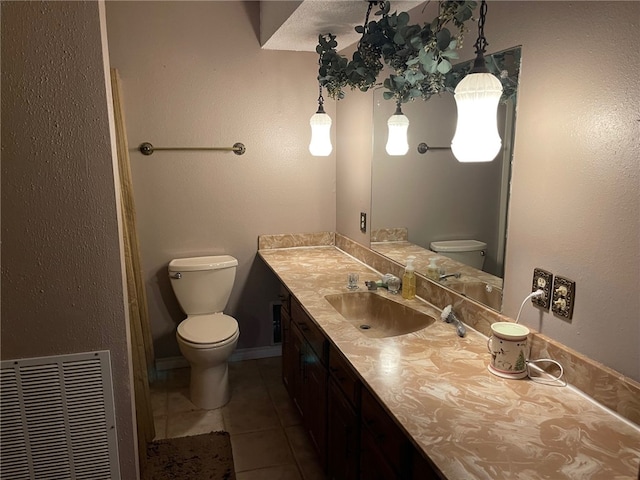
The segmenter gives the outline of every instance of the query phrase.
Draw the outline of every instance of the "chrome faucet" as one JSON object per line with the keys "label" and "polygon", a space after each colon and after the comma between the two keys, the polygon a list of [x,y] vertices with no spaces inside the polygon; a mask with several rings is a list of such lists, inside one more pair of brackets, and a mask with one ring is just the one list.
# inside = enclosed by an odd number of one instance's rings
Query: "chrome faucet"
{"label": "chrome faucet", "polygon": [[446,280],[447,278],[454,277],[457,279],[461,277],[461,273],[459,272],[451,274],[442,274],[439,276],[439,280]]}
{"label": "chrome faucet", "polygon": [[[388,290],[392,293],[397,293],[401,286],[401,282],[399,278],[391,274],[385,274],[381,280],[375,281],[366,281],[364,282],[368,289],[369,290],[376,290],[379,288],[383,288]],[[389,283],[393,284],[390,289]]]}
{"label": "chrome faucet", "polygon": [[368,290],[372,291],[377,290],[378,286],[376,282],[377,281],[366,281],[364,282],[367,287]]}

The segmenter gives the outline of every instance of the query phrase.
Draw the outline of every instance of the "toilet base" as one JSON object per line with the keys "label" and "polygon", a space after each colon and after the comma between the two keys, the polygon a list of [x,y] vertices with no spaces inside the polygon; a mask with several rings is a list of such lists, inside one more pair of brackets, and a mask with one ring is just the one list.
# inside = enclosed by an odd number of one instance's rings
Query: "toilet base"
{"label": "toilet base", "polygon": [[190,394],[190,400],[197,408],[209,410],[220,408],[229,402],[231,395],[228,376],[228,365],[226,361],[221,364],[207,368],[201,368],[191,363]]}

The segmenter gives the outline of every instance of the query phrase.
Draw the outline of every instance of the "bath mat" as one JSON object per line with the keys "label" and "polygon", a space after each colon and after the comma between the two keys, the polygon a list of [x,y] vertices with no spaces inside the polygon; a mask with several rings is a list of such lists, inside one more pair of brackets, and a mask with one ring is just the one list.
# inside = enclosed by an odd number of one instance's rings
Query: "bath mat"
{"label": "bath mat", "polygon": [[206,434],[158,440],[147,445],[147,464],[144,469],[142,480],[235,480],[235,475],[230,437],[227,432],[213,432]]}

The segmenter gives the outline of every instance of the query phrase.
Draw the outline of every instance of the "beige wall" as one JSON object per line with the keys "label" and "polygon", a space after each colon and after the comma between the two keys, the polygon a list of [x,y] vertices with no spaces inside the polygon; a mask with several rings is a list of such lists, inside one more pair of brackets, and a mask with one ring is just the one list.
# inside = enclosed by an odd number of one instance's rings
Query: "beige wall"
{"label": "beige wall", "polygon": [[[258,235],[335,230],[335,155],[314,158],[308,153],[309,119],[317,108],[317,59],[314,53],[263,51],[259,43],[259,6],[257,2],[107,2],[107,17],[111,65],[119,70],[122,82],[142,254],[157,358],[179,355],[175,335],[176,325],[184,318],[171,291],[166,271],[167,263],[175,257],[226,253],[240,260],[235,285],[226,312],[236,317],[240,325],[239,349],[271,344],[270,302],[278,298],[274,277],[256,256]],[[147,158],[134,149],[144,140],[159,146],[229,146],[238,141],[246,144],[247,154],[187,152],[157,152]],[[335,117],[333,102],[327,102],[328,113]]]}
{"label": "beige wall", "polygon": [[136,452],[126,314],[125,309],[113,161],[109,124],[108,101],[101,40],[101,15],[98,2],[2,2],[2,306],[1,349],[2,359],[26,358],[101,350],[110,350],[113,375],[120,462],[123,479],[136,479]]}
{"label": "beige wall", "polygon": [[[373,92],[357,93],[348,91],[345,98],[337,102],[336,141],[336,168],[337,184],[336,199],[338,207],[336,214],[336,231],[341,233],[369,247],[371,217],[370,213],[371,199],[371,169],[373,125]],[[361,212],[367,213],[367,229],[364,233],[360,231],[359,221]]]}
{"label": "beige wall", "polygon": [[[640,62],[640,40],[637,34],[640,17],[640,2],[504,2],[490,1],[485,31],[492,52],[522,44],[522,59],[514,157],[512,195],[508,231],[504,312],[514,318],[523,299],[530,291],[533,268],[540,267],[575,281],[577,290],[573,320],[566,321],[530,306],[524,308],[521,321],[636,380],[640,380],[640,204],[638,127]],[[342,202],[338,197],[338,218],[357,216],[356,205]],[[475,32],[469,32],[462,60],[470,59]]]}

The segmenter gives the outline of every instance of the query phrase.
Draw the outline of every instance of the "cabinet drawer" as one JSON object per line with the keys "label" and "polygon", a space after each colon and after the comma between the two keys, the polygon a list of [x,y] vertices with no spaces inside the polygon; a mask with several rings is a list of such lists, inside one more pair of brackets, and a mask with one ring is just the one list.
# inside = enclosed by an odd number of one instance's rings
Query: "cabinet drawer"
{"label": "cabinet drawer", "polygon": [[332,379],[340,388],[354,410],[358,411],[360,404],[360,383],[355,373],[349,363],[334,345],[330,345],[329,364],[329,370]]}
{"label": "cabinet drawer", "polygon": [[380,404],[367,389],[363,388],[361,396],[361,416],[363,427],[365,427],[371,435],[370,440],[383,456],[396,473],[402,472],[408,445],[408,441],[402,431]]}
{"label": "cabinet drawer", "polygon": [[323,333],[311,318],[306,314],[297,300],[293,299],[291,301],[291,319],[294,324],[296,324],[306,340],[311,347],[322,364],[326,366],[327,364],[327,351],[328,343]]}

